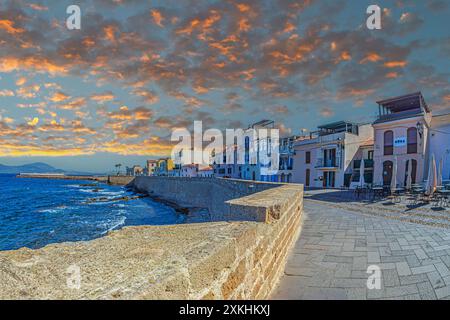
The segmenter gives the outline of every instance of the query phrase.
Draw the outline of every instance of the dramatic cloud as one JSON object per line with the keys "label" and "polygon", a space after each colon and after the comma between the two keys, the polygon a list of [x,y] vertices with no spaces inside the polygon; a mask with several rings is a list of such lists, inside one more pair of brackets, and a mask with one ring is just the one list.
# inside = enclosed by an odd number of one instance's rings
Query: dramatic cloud
{"label": "dramatic cloud", "polygon": [[369,31],[365,27],[365,4],[354,5],[344,1],[297,1],[291,0],[269,1],[167,1],[156,7],[152,2],[99,0],[94,3],[83,0],[78,2],[82,9],[82,30],[68,31],[63,20],[67,1],[3,1],[0,8],[0,74],[2,85],[0,94],[0,155],[70,155],[106,152],[152,156],[168,154],[171,144],[167,142],[171,129],[178,127],[191,127],[194,120],[203,120],[205,126],[246,126],[263,118],[274,118],[285,135],[301,128],[312,129],[323,121],[363,119],[370,122],[376,110],[374,103],[378,98],[422,90],[429,105],[438,110],[448,109],[450,36],[447,24],[449,5],[441,0],[383,2],[382,30]]}

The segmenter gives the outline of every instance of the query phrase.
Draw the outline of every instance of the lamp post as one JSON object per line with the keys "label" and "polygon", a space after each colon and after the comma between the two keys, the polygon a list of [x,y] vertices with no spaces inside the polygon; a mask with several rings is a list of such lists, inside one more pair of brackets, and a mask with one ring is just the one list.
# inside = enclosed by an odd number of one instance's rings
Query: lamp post
{"label": "lamp post", "polygon": [[421,122],[417,122],[416,126],[417,130],[418,133],[420,138],[422,138],[423,132],[423,127]]}

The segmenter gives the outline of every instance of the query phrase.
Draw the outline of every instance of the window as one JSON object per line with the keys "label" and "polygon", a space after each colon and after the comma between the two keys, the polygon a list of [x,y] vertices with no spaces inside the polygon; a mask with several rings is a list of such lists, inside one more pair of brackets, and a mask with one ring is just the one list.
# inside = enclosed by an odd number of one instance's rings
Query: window
{"label": "window", "polygon": [[310,151],[306,151],[305,156],[305,162],[306,164],[310,164],[311,162],[311,153]]}
{"label": "window", "polygon": [[231,174],[232,173],[232,169],[230,168],[228,168],[228,174]]}
{"label": "window", "polygon": [[373,150],[369,150],[368,153],[368,158],[366,159],[370,160],[373,160],[374,152]]}
{"label": "window", "polygon": [[407,130],[407,152],[408,154],[412,154],[417,153],[417,129],[414,127],[412,127]]}
{"label": "window", "polygon": [[310,169],[306,169],[306,175],[305,184],[308,188],[310,185]]}
{"label": "window", "polygon": [[393,131],[389,130],[384,133],[384,155],[393,155]]}

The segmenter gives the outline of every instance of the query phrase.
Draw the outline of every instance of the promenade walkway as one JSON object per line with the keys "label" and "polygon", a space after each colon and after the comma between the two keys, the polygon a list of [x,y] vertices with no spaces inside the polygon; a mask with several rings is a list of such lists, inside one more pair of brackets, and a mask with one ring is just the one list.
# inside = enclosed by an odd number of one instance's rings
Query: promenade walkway
{"label": "promenade walkway", "polygon": [[[330,202],[304,199],[304,207],[303,228],[300,236],[291,252],[282,278],[272,297],[276,299],[450,299],[450,229],[441,228],[357,213],[337,206]],[[381,270],[381,289],[367,289],[367,280],[370,275],[366,273],[368,265],[378,265]]]}

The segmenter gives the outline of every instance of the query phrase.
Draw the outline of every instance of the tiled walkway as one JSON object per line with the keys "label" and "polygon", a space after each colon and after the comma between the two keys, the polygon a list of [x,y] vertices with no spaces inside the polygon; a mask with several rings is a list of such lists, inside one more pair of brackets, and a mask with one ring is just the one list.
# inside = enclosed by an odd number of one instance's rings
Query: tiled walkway
{"label": "tiled walkway", "polygon": [[[305,207],[303,227],[299,238],[290,254],[283,276],[278,287],[274,292],[273,299],[439,299],[450,298],[450,230],[360,214],[333,207],[332,203],[328,203],[305,199]],[[367,289],[367,280],[370,275],[366,273],[369,265],[378,265],[381,270],[381,289]]]}

